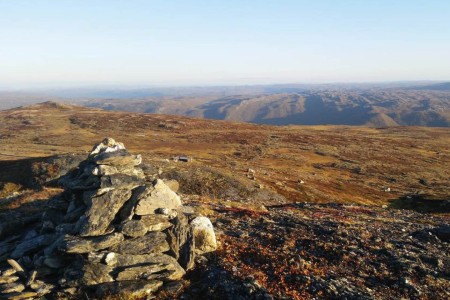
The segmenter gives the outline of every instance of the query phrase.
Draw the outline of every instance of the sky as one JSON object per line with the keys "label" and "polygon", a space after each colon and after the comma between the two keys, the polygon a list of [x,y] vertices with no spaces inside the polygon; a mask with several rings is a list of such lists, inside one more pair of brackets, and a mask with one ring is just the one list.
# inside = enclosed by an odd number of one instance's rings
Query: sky
{"label": "sky", "polygon": [[135,0],[51,0],[0,0],[0,88],[57,87],[104,85],[139,86],[206,85],[292,83],[356,82],[428,80],[450,80],[450,0],[295,0],[291,1],[277,0],[180,1],[176,0],[147,1]]}

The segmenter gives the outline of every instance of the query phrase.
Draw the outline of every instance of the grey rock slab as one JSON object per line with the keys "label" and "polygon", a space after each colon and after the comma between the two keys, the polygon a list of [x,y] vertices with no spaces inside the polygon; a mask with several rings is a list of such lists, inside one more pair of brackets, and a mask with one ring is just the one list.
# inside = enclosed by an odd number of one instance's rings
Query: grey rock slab
{"label": "grey rock slab", "polygon": [[108,282],[112,282],[114,281],[110,274],[111,270],[113,269],[109,266],[103,264],[91,263],[86,263],[83,267],[82,272],[83,270],[83,274],[80,283],[88,286]]}
{"label": "grey rock slab", "polygon": [[15,282],[19,280],[19,277],[15,276],[0,276],[0,284],[7,284]]}
{"label": "grey rock slab", "polygon": [[81,237],[66,235],[60,245],[59,249],[68,253],[79,253],[79,254],[102,250],[116,245],[124,241],[124,236],[120,233],[114,233],[103,236],[93,237]]}
{"label": "grey rock slab", "polygon": [[1,276],[12,276],[16,274],[18,272],[13,268],[9,268],[1,272]]}
{"label": "grey rock slab", "polygon": [[148,187],[144,197],[140,199],[136,207],[135,212],[138,215],[145,215],[154,214],[157,209],[160,208],[176,209],[182,205],[180,197],[174,192],[161,180],[157,179],[153,187]]}
{"label": "grey rock slab", "polygon": [[107,152],[101,153],[90,159],[98,165],[121,166],[138,166],[142,161],[142,157],[139,155],[133,155],[129,154],[127,150],[123,149],[113,152]]}
{"label": "grey rock slab", "polygon": [[84,196],[88,207],[83,218],[80,222],[80,230],[79,234],[82,236],[95,236],[104,234],[120,209],[123,205],[131,196],[131,191],[128,189],[115,189],[100,196],[92,198],[86,192]]}
{"label": "grey rock slab", "polygon": [[139,237],[132,239],[127,240],[115,246],[110,249],[111,251],[116,252],[123,254],[147,254],[151,253],[164,252],[170,249],[167,243],[165,234],[161,232],[152,232],[145,235],[146,236]]}
{"label": "grey rock slab", "polygon": [[12,253],[11,252],[11,257],[14,258],[20,258],[24,256],[26,254],[30,252],[35,251],[54,242],[57,237],[56,235],[50,234],[44,234],[24,241],[18,245],[16,247]]}
{"label": "grey rock slab", "polygon": [[132,176],[124,174],[112,174],[114,175],[103,176],[101,177],[100,182],[99,189],[96,195],[101,194],[101,190],[105,190],[117,188],[122,188],[133,189],[138,186],[142,185],[146,182],[140,178],[136,176]]}
{"label": "grey rock slab", "polygon": [[[63,218],[63,222],[68,223],[76,222],[85,212],[87,207],[84,205],[80,205],[82,206],[78,207],[65,215]],[[73,230],[74,225],[71,229],[70,227],[64,227],[66,228],[64,229]],[[56,231],[58,232],[59,229],[59,225],[56,226]]]}
{"label": "grey rock slab", "polygon": [[19,293],[25,290],[25,286],[23,284],[19,283],[8,283],[1,286],[2,292],[2,293],[6,294],[11,293]]}
{"label": "grey rock slab", "polygon": [[47,257],[49,257],[53,255],[53,254],[57,249],[62,242],[64,238],[64,235],[59,235],[52,244],[51,244],[44,249],[44,255]]}
{"label": "grey rock slab", "polygon": [[129,267],[118,273],[116,278],[115,279],[115,280],[120,281],[128,280],[151,279],[153,274],[166,270],[166,265],[162,264],[151,264],[149,265],[143,265],[139,266]]}
{"label": "grey rock slab", "polygon": [[183,213],[179,212],[176,218],[170,221],[173,223],[173,227],[167,230],[167,240],[169,244],[170,248],[170,254],[176,258],[181,266],[186,270],[193,268],[195,263],[195,242],[192,230],[188,223],[188,219]]}
{"label": "grey rock slab", "polygon": [[33,299],[38,296],[38,294],[34,292],[25,292],[19,293],[15,292],[17,293],[13,293],[2,295],[6,298],[4,299],[13,300],[18,300],[29,299]]}
{"label": "grey rock slab", "polygon": [[[182,277],[185,273],[184,269],[180,266],[176,259],[166,254],[159,253],[157,254],[135,255],[130,255],[116,254],[115,258],[116,260],[115,268],[114,272],[119,273],[128,268],[148,266],[149,268],[146,272],[144,267],[143,272],[151,273],[150,271],[152,266],[159,267],[163,270],[169,271],[169,274],[166,275],[168,279],[172,280],[176,280]],[[133,268],[133,272],[139,274],[139,270]],[[127,273],[128,276],[132,273]]]}
{"label": "grey rock slab", "polygon": [[142,169],[132,166],[134,165],[128,166],[116,166],[102,165],[98,165],[92,169],[91,174],[95,176],[106,176],[110,175],[121,174],[141,178],[139,179],[144,179],[145,175]]}
{"label": "grey rock slab", "polygon": [[150,295],[158,290],[163,284],[163,282],[158,280],[139,280],[137,281],[122,281],[110,283],[105,283],[98,286],[96,290],[96,296],[101,298],[110,295],[116,295],[122,293],[132,297],[137,297],[141,296]]}
{"label": "grey rock slab", "polygon": [[9,218],[6,220],[1,222],[0,225],[0,238],[2,238],[2,240],[5,235],[7,240],[9,236],[11,236],[15,233],[20,232],[28,225],[35,222],[40,220],[41,216],[38,214],[33,214],[30,216],[25,217],[21,216],[17,216],[13,214],[10,214]]}
{"label": "grey rock slab", "polygon": [[60,183],[65,189],[75,191],[86,190],[90,190],[98,188],[100,184],[100,180],[99,178],[95,176],[91,176],[83,178],[73,178],[69,176],[60,180]]}
{"label": "grey rock slab", "polygon": [[124,222],[121,226],[121,232],[125,235],[131,237],[138,237],[143,236],[148,232],[147,228],[144,224],[144,223],[139,220],[129,220]]}
{"label": "grey rock slab", "polygon": [[118,221],[121,222],[132,219],[134,215],[134,210],[137,203],[143,193],[145,192],[146,188],[143,184],[142,186],[139,186],[132,191],[132,195],[128,201],[124,204],[118,213]]}
{"label": "grey rock slab", "polygon": [[146,215],[142,216],[140,221],[144,224],[148,231],[162,231],[172,226],[172,224],[169,220],[167,216],[158,214],[153,214],[155,215]]}

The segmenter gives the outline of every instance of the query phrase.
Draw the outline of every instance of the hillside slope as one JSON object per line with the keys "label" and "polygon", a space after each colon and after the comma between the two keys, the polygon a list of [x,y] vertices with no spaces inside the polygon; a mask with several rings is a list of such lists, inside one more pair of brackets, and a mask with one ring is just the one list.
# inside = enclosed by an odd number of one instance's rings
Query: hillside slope
{"label": "hillside slope", "polygon": [[[450,130],[445,128],[396,127],[385,129],[338,126],[292,126],[284,127],[225,122],[176,116],[115,112],[54,103],[51,102],[0,112],[0,160],[12,160],[30,157],[39,157],[64,153],[78,153],[105,136],[120,136],[131,150],[152,157],[160,157],[163,170],[171,165],[163,161],[177,155],[187,155],[194,158],[194,162],[188,165],[201,171],[206,167],[218,170],[223,175],[239,178],[254,191],[261,186],[284,197],[289,201],[365,203],[380,204],[412,194],[427,194],[436,198],[446,198],[450,193],[448,182],[450,175]],[[210,189],[220,189],[220,185]],[[194,172],[191,168],[185,172]]]}

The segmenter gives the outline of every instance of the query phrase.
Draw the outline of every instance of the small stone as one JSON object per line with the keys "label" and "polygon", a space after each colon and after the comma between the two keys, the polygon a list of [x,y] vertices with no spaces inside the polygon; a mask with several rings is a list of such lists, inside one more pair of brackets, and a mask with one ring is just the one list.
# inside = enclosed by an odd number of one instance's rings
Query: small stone
{"label": "small stone", "polygon": [[105,262],[108,266],[112,266],[116,265],[117,261],[117,258],[116,253],[112,252],[111,252],[107,254],[105,258]]}

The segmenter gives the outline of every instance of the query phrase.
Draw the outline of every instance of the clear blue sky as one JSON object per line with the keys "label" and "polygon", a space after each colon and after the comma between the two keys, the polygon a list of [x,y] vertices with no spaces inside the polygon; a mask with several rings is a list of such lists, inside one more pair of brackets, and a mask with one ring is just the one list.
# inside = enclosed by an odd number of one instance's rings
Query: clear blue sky
{"label": "clear blue sky", "polygon": [[450,80],[450,0],[362,0],[256,1],[237,0],[206,1],[73,0],[0,0],[0,87],[87,85],[111,84],[124,85],[161,85],[238,84],[296,82],[347,82],[409,80]]}

